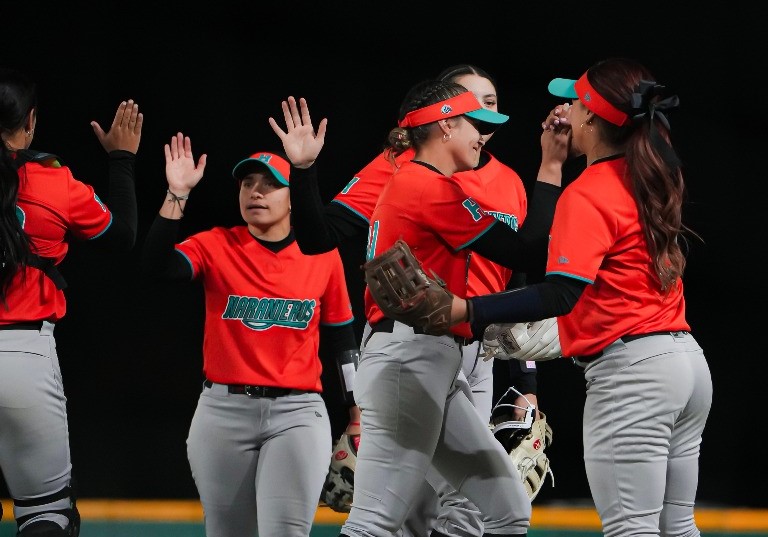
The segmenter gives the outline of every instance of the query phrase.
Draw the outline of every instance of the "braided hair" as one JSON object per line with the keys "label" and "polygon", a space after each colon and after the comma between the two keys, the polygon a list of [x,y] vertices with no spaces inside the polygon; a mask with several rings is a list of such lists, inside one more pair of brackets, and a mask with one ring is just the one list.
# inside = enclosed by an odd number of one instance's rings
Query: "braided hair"
{"label": "braided hair", "polygon": [[[426,80],[415,85],[409,91],[401,105],[398,117],[400,121],[410,112],[442,101],[459,95],[468,91],[463,85],[447,80]],[[433,124],[428,123],[420,126],[406,128],[400,127],[393,128],[388,135],[387,146],[396,156],[411,147],[418,148],[428,137]]]}

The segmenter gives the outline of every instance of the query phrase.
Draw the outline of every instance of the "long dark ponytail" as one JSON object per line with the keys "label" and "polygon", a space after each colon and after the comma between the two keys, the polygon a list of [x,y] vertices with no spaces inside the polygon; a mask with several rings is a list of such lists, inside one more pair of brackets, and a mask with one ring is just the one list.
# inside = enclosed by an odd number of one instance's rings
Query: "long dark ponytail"
{"label": "long dark ponytail", "polygon": [[593,65],[588,72],[589,81],[600,95],[621,110],[628,113],[632,121],[620,127],[602,120],[604,137],[614,146],[624,146],[634,195],[655,274],[662,290],[670,290],[678,284],[686,266],[685,251],[683,247],[687,245],[687,235],[698,238],[697,234],[682,222],[682,209],[686,193],[680,161],[670,142],[670,130],[665,111],[678,105],[677,96],[664,97],[665,88],[655,82],[652,74],[638,62],[624,58],[611,58]]}
{"label": "long dark ponytail", "polygon": [[[22,228],[22,222],[17,213],[17,206],[20,178],[14,162],[13,150],[4,140],[0,147],[0,247],[0,298],[4,302],[11,281],[16,273],[27,265],[30,252],[30,245],[27,237]],[[17,71],[6,69],[0,69],[0,134],[11,134],[23,128],[31,110],[36,107],[37,101],[36,85],[25,76]]]}

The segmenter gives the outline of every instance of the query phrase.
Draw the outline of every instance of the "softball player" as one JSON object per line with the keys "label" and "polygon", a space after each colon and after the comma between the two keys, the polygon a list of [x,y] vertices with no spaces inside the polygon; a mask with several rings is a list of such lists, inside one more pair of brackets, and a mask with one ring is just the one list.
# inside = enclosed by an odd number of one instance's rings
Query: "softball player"
{"label": "softball player", "polygon": [[137,213],[134,180],[134,160],[140,141],[143,117],[132,100],[119,104],[111,129],[105,133],[96,121],[90,124],[109,157],[110,210],[99,198],[92,187],[74,178],[71,170],[61,164],[55,155],[30,150],[37,123],[36,85],[20,72],[0,68],[0,179],[2,254],[0,275],[0,466],[13,502],[19,536],[56,537],[76,537],[79,532],[79,518],[72,475],[66,402],[54,335],[54,326],[66,313],[65,282],[57,267],[67,255],[69,239],[88,240],[98,245],[125,250],[132,248],[136,237]]}
{"label": "softball player", "polygon": [[353,318],[339,253],[335,251],[308,259],[297,247],[290,225],[289,163],[277,154],[262,151],[236,164],[232,172],[239,185],[240,211],[246,225],[229,228],[216,227],[193,235],[173,246],[189,193],[203,176],[206,154],[195,164],[189,139],[178,133],[165,148],[168,193],[146,240],[143,261],[145,270],[170,279],[201,282],[205,293],[205,330],[203,348],[204,384],[187,438],[188,458],[204,511],[207,536],[278,535],[304,537],[309,535],[331,455],[331,432],[320,380],[322,366],[318,356],[319,336],[327,337],[331,355],[357,354],[352,327]]}
{"label": "softball player", "polygon": [[649,71],[634,60],[616,58],[597,63],[577,80],[554,79],[548,88],[554,95],[574,99],[570,108],[560,107],[543,126],[548,130],[569,132],[574,155],[585,155],[589,166],[563,193],[555,212],[545,281],[517,292],[477,297],[455,303],[455,321],[469,318],[476,330],[493,322],[518,322],[559,316],[559,335],[563,352],[585,368],[586,394],[583,423],[583,439],[586,474],[605,535],[700,535],[694,520],[700,446],[712,399],[712,382],[706,359],[686,320],[682,278],[685,260],[681,245],[687,228],[680,222],[684,185],[679,161],[669,141],[669,124],[663,112],[678,105],[677,96],[668,97]]}
{"label": "softball player", "polygon": [[[295,180],[291,192],[292,203],[296,209],[293,220],[299,246],[305,253],[318,253],[330,250],[345,238],[367,236],[370,219],[381,191],[388,180],[401,164],[413,159],[415,152],[411,147],[398,155],[387,149],[381,153],[352,178],[324,210],[316,186],[300,179]],[[516,172],[499,161],[483,148],[479,164],[474,170],[454,174],[461,184],[463,190],[479,203],[482,208],[515,230],[519,230],[527,214],[527,199],[524,185]],[[480,512],[459,495],[435,472],[430,472],[429,480],[435,483],[439,493],[429,484],[423,487],[423,496],[411,511],[402,529],[404,535],[422,535],[434,528],[446,535],[482,535],[483,527]],[[484,361],[479,357],[480,341],[472,341],[462,349],[463,360],[460,381],[468,384],[471,399],[485,421],[490,419],[493,394],[493,360]],[[463,64],[446,68],[437,79],[454,81],[471,90],[484,107],[494,111],[498,110],[497,90],[493,79],[483,70],[474,66]],[[477,255],[469,257],[468,292],[470,297],[504,290],[510,280],[512,271]],[[537,407],[535,362],[520,362],[513,360],[509,362],[511,381],[528,400]],[[524,409],[528,403],[521,397],[516,403]],[[551,219],[553,203],[548,215],[543,217]],[[542,188],[558,188],[552,184]],[[369,333],[366,325],[364,337]],[[486,142],[493,134],[485,136]]]}
{"label": "softball player", "polygon": [[[451,393],[461,367],[461,345],[471,336],[468,324],[455,329],[454,337],[417,334],[411,327],[383,318],[366,289],[367,319],[371,326],[371,335],[365,343],[355,383],[355,399],[365,416],[355,479],[354,502],[341,532],[347,535],[391,535],[401,527],[431,464],[462,494],[478,506],[487,518],[485,532],[500,534],[526,534],[530,515],[530,503],[511,459],[463,392]],[[546,260],[546,225],[537,240],[523,239],[507,225],[482,211],[474,200],[465,194],[450,174],[477,167],[485,135],[491,132],[508,117],[483,108],[471,92],[457,83],[438,81],[415,86],[402,108],[400,128],[390,132],[390,144],[401,150],[415,140],[416,159],[405,163],[384,188],[373,215],[369,244],[369,256],[403,238],[417,244],[416,251],[423,254],[425,270],[434,269],[460,297],[466,296],[467,245],[490,259],[516,270],[527,270]],[[323,145],[327,121],[322,119],[315,134],[305,99],[290,98],[282,103],[288,133],[284,132],[271,117],[270,121],[294,167],[310,167]],[[568,146],[550,132],[542,135],[544,154],[565,152]]]}

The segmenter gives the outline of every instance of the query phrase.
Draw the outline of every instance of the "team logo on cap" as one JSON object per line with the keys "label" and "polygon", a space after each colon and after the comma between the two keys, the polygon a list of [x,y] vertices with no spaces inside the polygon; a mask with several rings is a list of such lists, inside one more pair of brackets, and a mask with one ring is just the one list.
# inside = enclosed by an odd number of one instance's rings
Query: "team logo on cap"
{"label": "team logo on cap", "polygon": [[589,92],[585,92],[584,99],[584,101],[588,102],[591,101],[591,96]]}
{"label": "team logo on cap", "polygon": [[443,114],[447,114],[452,112],[452,107],[448,104],[446,104],[442,106],[440,111],[442,115]]}
{"label": "team logo on cap", "polygon": [[262,154],[256,158],[256,160],[264,162],[268,164],[272,157],[272,155]]}

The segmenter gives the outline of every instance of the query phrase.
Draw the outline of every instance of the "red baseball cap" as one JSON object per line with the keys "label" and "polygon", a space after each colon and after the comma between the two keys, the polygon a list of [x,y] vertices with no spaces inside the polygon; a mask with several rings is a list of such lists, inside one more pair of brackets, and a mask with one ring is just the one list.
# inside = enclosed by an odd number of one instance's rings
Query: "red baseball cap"
{"label": "red baseball cap", "polygon": [[247,175],[265,166],[277,180],[285,186],[289,186],[290,163],[282,157],[273,153],[265,152],[259,152],[253,154],[249,157],[237,163],[232,170],[232,174],[235,179],[240,180]]}

